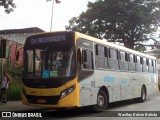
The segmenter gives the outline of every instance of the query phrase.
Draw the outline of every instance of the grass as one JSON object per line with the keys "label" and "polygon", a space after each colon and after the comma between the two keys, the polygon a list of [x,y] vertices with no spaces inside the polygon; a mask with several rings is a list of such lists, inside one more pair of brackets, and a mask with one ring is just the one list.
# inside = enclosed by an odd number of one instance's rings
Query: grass
{"label": "grass", "polygon": [[[7,91],[6,95],[7,93],[7,100],[10,101],[16,101],[21,100],[21,78],[22,78],[20,74],[18,73],[22,72],[22,67],[18,66],[9,65],[11,66],[4,65],[4,68],[6,68],[5,71],[6,69],[11,78],[11,84],[8,88]],[[1,74],[1,69],[0,72]],[[1,81],[0,84],[1,86]],[[1,97],[1,92],[0,95]]]}

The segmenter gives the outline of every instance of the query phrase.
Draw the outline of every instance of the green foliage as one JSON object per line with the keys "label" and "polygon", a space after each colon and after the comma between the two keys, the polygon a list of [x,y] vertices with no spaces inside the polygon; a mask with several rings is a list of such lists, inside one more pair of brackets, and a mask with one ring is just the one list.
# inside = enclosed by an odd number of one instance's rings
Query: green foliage
{"label": "green foliage", "polygon": [[7,90],[7,99],[8,101],[12,101],[21,100],[21,88],[19,83],[18,85],[14,86],[16,85],[13,85],[9,88]]}
{"label": "green foliage", "polygon": [[[11,78],[11,86],[10,84],[7,90],[7,94],[6,92],[7,96],[7,100],[13,101],[17,100],[21,100],[21,74],[18,73],[22,73],[22,67],[18,66],[9,65],[11,66],[4,65],[3,67],[5,71],[7,71]],[[0,95],[1,97],[1,92]],[[1,73],[1,69],[0,71]]]}
{"label": "green foliage", "polygon": [[137,45],[136,47],[135,45],[135,50],[143,52],[147,51],[146,50],[146,49],[144,45]]}
{"label": "green foliage", "polygon": [[13,11],[14,8],[16,7],[14,3],[13,4],[13,0],[0,0],[0,8],[1,6],[4,7],[6,13],[8,13],[8,14]]}
{"label": "green foliage", "polygon": [[69,25],[65,27],[68,30],[72,30],[81,32],[85,34],[88,34],[92,36],[97,37],[101,39],[106,39],[111,42],[119,42],[125,44],[123,45],[134,50],[136,46],[140,44],[142,46],[144,41],[148,41],[149,39],[148,35],[151,35],[156,29],[157,25],[160,25],[160,3],[149,2],[145,2],[148,0],[98,0],[94,3],[90,2],[88,4],[88,8],[86,12],[82,12],[78,17],[74,17],[69,21]]}

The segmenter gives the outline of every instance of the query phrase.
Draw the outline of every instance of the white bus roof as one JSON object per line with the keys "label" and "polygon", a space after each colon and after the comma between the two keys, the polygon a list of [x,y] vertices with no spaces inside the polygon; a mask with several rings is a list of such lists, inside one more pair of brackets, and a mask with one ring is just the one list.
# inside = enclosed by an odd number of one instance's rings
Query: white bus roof
{"label": "white bus roof", "polygon": [[83,34],[78,32],[75,32],[75,33],[77,37],[77,39],[80,38],[84,38],[84,39],[92,41],[100,44],[107,45],[107,46],[115,48],[120,50],[125,51],[129,53],[133,53],[133,54],[142,56],[147,58],[156,59],[156,57],[148,55],[149,54],[145,54],[138,51],[134,50],[121,46],[115,44],[111,42],[106,42],[108,41],[103,40],[93,37],[92,37],[88,35]]}

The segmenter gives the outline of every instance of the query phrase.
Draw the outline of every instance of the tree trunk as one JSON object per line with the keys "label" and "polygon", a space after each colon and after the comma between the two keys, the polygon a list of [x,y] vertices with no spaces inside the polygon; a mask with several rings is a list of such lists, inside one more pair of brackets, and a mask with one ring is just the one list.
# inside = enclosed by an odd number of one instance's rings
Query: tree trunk
{"label": "tree trunk", "polygon": [[124,39],[122,40],[124,44],[125,47],[132,49],[134,49],[134,41],[135,40],[131,39],[127,38],[129,39]]}

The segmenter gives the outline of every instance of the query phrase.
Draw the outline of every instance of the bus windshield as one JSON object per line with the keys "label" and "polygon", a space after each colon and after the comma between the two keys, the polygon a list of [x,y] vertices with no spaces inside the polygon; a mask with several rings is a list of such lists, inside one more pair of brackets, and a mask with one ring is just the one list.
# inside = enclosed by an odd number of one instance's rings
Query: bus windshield
{"label": "bus windshield", "polygon": [[75,62],[75,56],[74,47],[72,46],[65,46],[57,45],[59,46],[47,47],[31,49],[27,49],[24,51],[25,55],[24,72],[24,78],[25,76],[28,78],[60,78],[71,77],[75,75],[75,67],[76,69]]}

